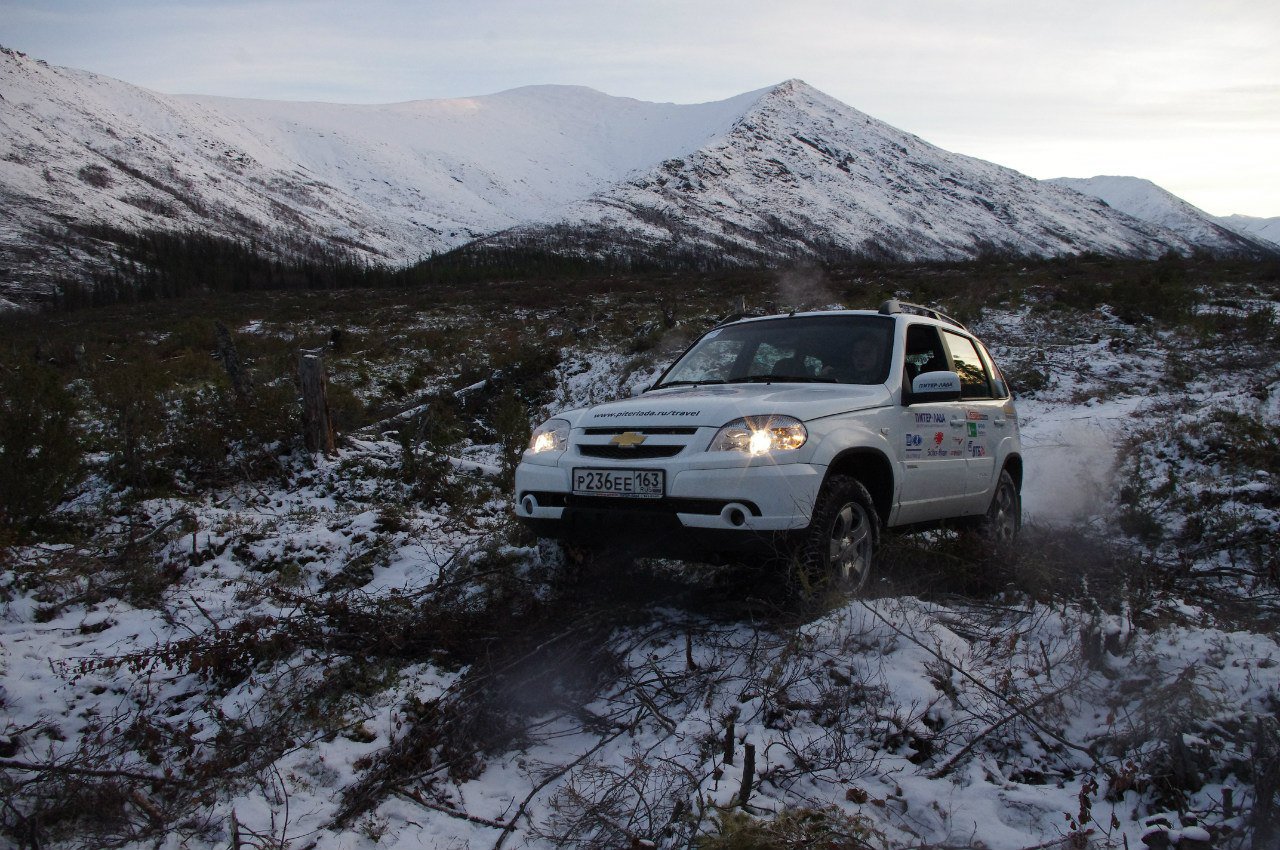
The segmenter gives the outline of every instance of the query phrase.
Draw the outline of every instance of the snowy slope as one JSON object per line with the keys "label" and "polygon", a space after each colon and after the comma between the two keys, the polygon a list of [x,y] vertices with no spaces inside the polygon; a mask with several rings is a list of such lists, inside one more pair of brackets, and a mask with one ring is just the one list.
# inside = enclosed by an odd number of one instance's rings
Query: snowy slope
{"label": "snowy slope", "polygon": [[[162,95],[94,74],[53,67],[12,52],[0,54],[5,82],[0,124],[5,128],[0,176],[5,191],[56,213],[139,226],[215,218],[178,199],[182,195],[207,208],[223,205],[262,227],[308,225],[317,231],[351,238],[372,252],[400,262],[545,214],[558,205],[588,194],[680,150],[692,149],[731,123],[759,95],[749,94],[718,103],[688,106],[645,103],[577,87],[535,86],[484,97],[371,106],[261,101]],[[147,210],[127,199],[138,192],[172,208],[163,214]],[[105,179],[81,174],[83,168],[105,168]]]}
{"label": "snowy slope", "polygon": [[1123,176],[1096,176],[1089,178],[1055,178],[1044,182],[1067,188],[1104,201],[1110,206],[1133,217],[1171,230],[1199,247],[1221,253],[1247,252],[1260,249],[1269,250],[1268,246],[1240,229],[1226,226],[1218,219],[1146,179]]}
{"label": "snowy slope", "polygon": [[1280,246],[1280,217],[1263,218],[1238,214],[1216,218],[1218,222],[1236,231],[1255,238],[1260,238]]}
{"label": "snowy slope", "polygon": [[54,67],[12,51],[0,52],[4,89],[0,107],[0,195],[5,211],[0,237],[0,255],[13,270],[40,230],[68,223],[107,223],[126,228],[207,228],[223,234],[272,240],[272,232],[335,241],[370,259],[401,264],[522,222],[548,217],[559,206],[599,190],[674,153],[694,149],[729,126],[760,94],[750,93],[718,103],[695,105],[656,104],[609,96],[581,87],[535,86],[483,97],[371,106],[276,102],[159,94],[95,74]]}
{"label": "snowy slope", "polygon": [[[1040,256],[1090,252],[1142,256],[1193,249],[1195,243],[1163,228],[1139,222],[1094,201],[984,161],[944,151],[847,106],[795,79],[774,87],[743,114],[726,135],[687,157],[675,158],[571,207],[566,223],[613,233],[626,232],[637,245],[674,245],[703,255],[726,251],[754,258],[850,254],[899,259],[966,259],[990,250]],[[581,234],[535,228],[499,236],[494,242],[582,243]]]}

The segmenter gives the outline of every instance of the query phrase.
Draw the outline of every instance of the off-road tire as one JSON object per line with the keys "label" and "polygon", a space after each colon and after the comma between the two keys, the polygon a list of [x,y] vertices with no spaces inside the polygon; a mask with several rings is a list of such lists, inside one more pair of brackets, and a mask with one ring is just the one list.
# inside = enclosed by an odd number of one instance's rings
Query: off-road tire
{"label": "off-road tire", "polygon": [[997,553],[1007,552],[1012,549],[1021,526],[1021,500],[1020,493],[1013,478],[1007,469],[1002,469],[990,504],[985,515],[977,523],[975,529],[977,536],[992,550]]}
{"label": "off-road tire", "polygon": [[833,474],[825,483],[819,493],[810,525],[802,533],[796,553],[795,562],[803,580],[811,586],[831,586],[842,592],[855,594],[863,592],[869,584],[875,555],[879,541],[880,521],[871,496],[861,482],[850,476]]}

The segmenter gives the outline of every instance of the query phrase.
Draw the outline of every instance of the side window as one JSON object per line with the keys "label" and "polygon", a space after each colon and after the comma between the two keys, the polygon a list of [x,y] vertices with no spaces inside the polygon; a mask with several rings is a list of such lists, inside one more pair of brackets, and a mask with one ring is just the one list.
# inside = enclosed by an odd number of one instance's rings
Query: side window
{"label": "side window", "polygon": [[907,330],[905,351],[904,378],[904,389],[909,390],[912,382],[918,374],[936,371],[946,371],[948,367],[947,358],[936,328],[929,325],[910,325]]}
{"label": "side window", "polygon": [[959,374],[961,382],[962,398],[992,398],[992,390],[985,366],[972,341],[967,338],[946,330],[944,334],[955,370]]}

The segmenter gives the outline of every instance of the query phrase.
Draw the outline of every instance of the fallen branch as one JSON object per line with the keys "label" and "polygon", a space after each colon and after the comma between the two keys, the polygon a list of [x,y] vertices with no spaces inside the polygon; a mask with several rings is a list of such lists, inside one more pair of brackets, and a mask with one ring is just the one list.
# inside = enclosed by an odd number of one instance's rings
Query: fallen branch
{"label": "fallen branch", "polygon": [[183,520],[194,520],[196,516],[192,513],[184,510],[180,510],[164,522],[147,533],[131,541],[131,543],[136,544],[146,543],[153,539],[172,525]]}
{"label": "fallen branch", "polygon": [[675,734],[677,728],[675,723],[665,716],[649,696],[644,691],[642,687],[636,687],[633,692],[641,703],[649,712],[663,727],[671,735]]}
{"label": "fallen branch", "polygon": [[169,777],[117,769],[107,770],[88,768],[56,763],[38,764],[10,759],[0,759],[0,768],[5,768],[33,772],[44,772],[60,774],[89,776],[103,778],[124,778],[175,785],[186,785],[184,781]]}
{"label": "fallen branch", "polygon": [[428,809],[442,813],[455,818],[480,825],[498,829],[506,829],[508,824],[498,821],[469,814],[465,811],[452,808],[429,800],[416,789],[399,789],[397,793]]}

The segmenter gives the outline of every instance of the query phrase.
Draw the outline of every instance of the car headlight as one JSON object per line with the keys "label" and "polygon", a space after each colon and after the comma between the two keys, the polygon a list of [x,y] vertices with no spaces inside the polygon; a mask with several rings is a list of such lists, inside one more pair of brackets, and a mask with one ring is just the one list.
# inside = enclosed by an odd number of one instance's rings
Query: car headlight
{"label": "car headlight", "polygon": [[775,451],[795,450],[803,446],[807,439],[807,430],[801,421],[791,416],[773,415],[743,417],[727,424],[718,431],[709,447],[709,451],[737,451],[756,456]]}
{"label": "car headlight", "polygon": [[551,451],[563,451],[567,448],[570,428],[570,423],[562,419],[551,419],[541,425],[532,432],[528,448],[529,452],[535,454]]}

